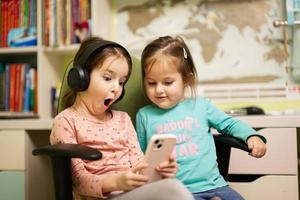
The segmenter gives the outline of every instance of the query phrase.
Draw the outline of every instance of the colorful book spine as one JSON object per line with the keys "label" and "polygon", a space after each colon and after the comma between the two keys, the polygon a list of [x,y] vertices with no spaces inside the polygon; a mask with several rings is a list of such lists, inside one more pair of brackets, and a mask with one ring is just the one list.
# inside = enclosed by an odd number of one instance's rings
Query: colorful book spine
{"label": "colorful book spine", "polygon": [[7,64],[5,66],[5,111],[9,111],[10,105],[10,100],[9,102],[10,96],[10,66],[11,65]]}
{"label": "colorful book spine", "polygon": [[36,2],[37,4],[36,0],[30,0],[30,19],[29,17],[30,22],[28,23],[30,23],[30,27],[36,27],[37,17],[37,10],[35,9],[37,9],[36,5],[37,7]]}
{"label": "colorful book spine", "polygon": [[19,95],[18,102],[19,100],[18,107],[18,112],[22,112],[23,110],[23,101],[24,97],[25,83],[25,65],[27,64],[20,64],[21,68],[20,75],[20,82],[19,91]]}
{"label": "colorful book spine", "polygon": [[37,15],[36,16],[37,11],[36,8],[37,0],[0,0],[0,47],[6,47],[10,44],[7,44],[8,40],[8,36],[11,29],[19,28],[23,28],[36,27]]}
{"label": "colorful book spine", "polygon": [[35,82],[35,72],[36,72],[34,68],[30,68],[30,92],[29,96],[30,94],[29,99],[30,97],[29,102],[29,109],[30,111],[34,111],[34,107],[35,101],[34,102],[35,96],[35,87],[36,89]]}
{"label": "colorful book spine", "polygon": [[26,65],[25,70],[25,84],[24,95],[23,108],[23,112],[29,112],[30,110],[30,86],[31,82],[30,77],[31,79],[30,74],[30,69],[28,65]]}
{"label": "colorful book spine", "polygon": [[19,100],[20,95],[20,91],[21,77],[20,78],[21,74],[21,64],[15,64],[16,71],[15,80],[15,90],[14,94],[15,92],[14,101],[14,106],[13,110],[14,112],[18,112],[19,105],[21,102]]}
{"label": "colorful book spine", "polygon": [[15,107],[15,103],[16,81],[16,65],[14,64],[10,64],[9,71],[10,69],[10,88],[9,103],[10,101],[9,111],[14,112]]}
{"label": "colorful book spine", "polygon": [[2,112],[5,108],[5,67],[1,62],[0,64],[0,109]]}

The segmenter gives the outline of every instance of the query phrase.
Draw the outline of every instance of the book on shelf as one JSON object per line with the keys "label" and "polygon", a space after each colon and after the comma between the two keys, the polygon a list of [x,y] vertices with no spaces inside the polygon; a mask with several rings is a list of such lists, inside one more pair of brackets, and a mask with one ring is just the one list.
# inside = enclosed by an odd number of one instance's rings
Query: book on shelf
{"label": "book on shelf", "polygon": [[0,64],[0,110],[4,110],[5,108],[5,67],[1,62]]}
{"label": "book on shelf", "polygon": [[16,65],[14,64],[10,64],[9,69],[10,78],[10,82],[9,89],[10,87],[9,94],[10,94],[9,98],[9,102],[10,108],[9,106],[9,111],[13,112],[15,108],[15,99],[16,95],[15,97],[16,87]]}
{"label": "book on shelf", "polygon": [[57,115],[58,103],[59,95],[61,86],[61,82],[58,82],[55,87],[53,87],[55,86],[51,87],[51,95],[50,93],[51,97],[51,116],[54,117]]}
{"label": "book on shelf", "polygon": [[23,113],[30,112],[37,113],[37,75],[36,68],[32,67],[26,63],[8,63],[0,65],[0,87],[1,91],[0,110],[2,112],[18,113],[17,112]]}
{"label": "book on shelf", "polygon": [[37,44],[37,35],[35,27],[32,27],[28,28],[11,28],[8,34],[7,41],[8,46],[12,47],[29,46],[36,46]]}
{"label": "book on shelf", "polygon": [[42,32],[43,42],[44,45],[53,47],[58,46],[64,46],[79,43],[83,40],[91,35],[91,25],[90,27],[91,19],[91,0],[46,0],[42,2],[43,19],[43,28]]}
{"label": "book on shelf", "polygon": [[[36,29],[36,8],[37,0],[2,0],[0,3],[0,47],[6,47],[11,46],[11,40],[8,39],[9,35],[16,35],[13,30],[21,28],[26,30],[32,28]],[[35,39],[27,37],[24,34],[22,40],[12,46],[35,46],[37,42],[31,42],[36,40],[36,34]]]}
{"label": "book on shelf", "polygon": [[4,110],[7,111],[9,111],[9,106],[10,106],[9,102],[10,94],[10,77],[9,64],[5,64],[5,83],[4,87],[5,93],[4,99],[5,101],[5,106]]}

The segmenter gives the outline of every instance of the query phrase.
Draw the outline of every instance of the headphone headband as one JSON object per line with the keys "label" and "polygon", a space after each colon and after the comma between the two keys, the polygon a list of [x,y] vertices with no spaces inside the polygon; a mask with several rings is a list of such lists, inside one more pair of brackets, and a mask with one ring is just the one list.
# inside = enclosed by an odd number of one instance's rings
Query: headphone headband
{"label": "headphone headband", "polygon": [[[89,44],[89,45],[77,59],[76,55],[77,60],[74,60],[73,66],[68,73],[67,81],[70,89],[76,92],[85,90],[88,88],[90,80],[90,73],[88,69],[87,68],[86,64],[91,57],[97,52],[99,52],[107,47],[112,47],[121,48],[127,55],[131,63],[131,57],[128,51],[121,45],[117,43],[111,41],[105,40],[99,40],[94,42]],[[124,94],[124,89],[122,94],[123,96]]]}
{"label": "headphone headband", "polygon": [[128,51],[121,45],[117,43],[110,41],[106,40],[102,40],[100,41],[94,42],[91,46],[87,48],[79,58],[77,62],[75,67],[79,66],[81,67],[85,67],[86,63],[92,55],[100,50],[104,49],[107,47],[117,47],[123,49],[130,58],[130,55]]}

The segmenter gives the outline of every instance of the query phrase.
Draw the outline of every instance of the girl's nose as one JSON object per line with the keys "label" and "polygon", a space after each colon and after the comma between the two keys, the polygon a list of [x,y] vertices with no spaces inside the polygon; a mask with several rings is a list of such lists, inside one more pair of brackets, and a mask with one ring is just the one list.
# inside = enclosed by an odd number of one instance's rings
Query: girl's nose
{"label": "girl's nose", "polygon": [[156,93],[161,93],[165,90],[163,90],[163,86],[161,84],[157,84],[156,88],[155,89]]}
{"label": "girl's nose", "polygon": [[111,89],[112,92],[117,93],[120,89],[120,85],[118,80],[116,81],[114,81]]}

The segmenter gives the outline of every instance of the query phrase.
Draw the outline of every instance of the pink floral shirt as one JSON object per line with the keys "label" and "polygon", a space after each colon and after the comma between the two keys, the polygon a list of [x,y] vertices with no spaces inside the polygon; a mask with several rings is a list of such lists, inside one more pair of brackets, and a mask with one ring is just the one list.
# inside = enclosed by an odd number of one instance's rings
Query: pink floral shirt
{"label": "pink floral shirt", "polygon": [[72,159],[72,167],[73,189],[79,194],[85,196],[105,198],[105,194],[102,193],[102,185],[103,179],[111,175],[125,171],[141,162],[145,158],[140,148],[135,131],[130,118],[127,113],[119,111],[112,111],[114,117],[105,123],[91,120],[81,116],[71,107],[70,107],[60,113],[55,117],[52,131],[50,137],[51,144],[66,143],[74,143],[83,144],[99,150],[103,155],[102,159],[95,161],[90,161],[79,159]]}

